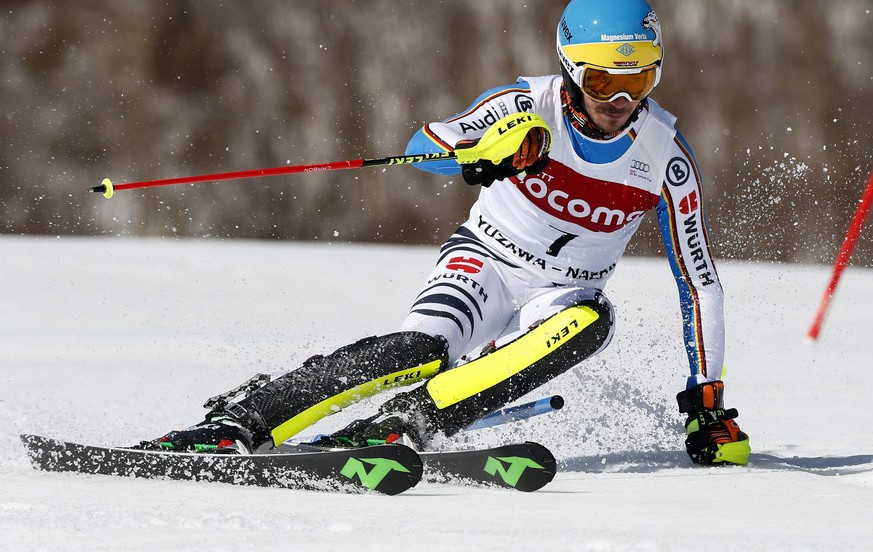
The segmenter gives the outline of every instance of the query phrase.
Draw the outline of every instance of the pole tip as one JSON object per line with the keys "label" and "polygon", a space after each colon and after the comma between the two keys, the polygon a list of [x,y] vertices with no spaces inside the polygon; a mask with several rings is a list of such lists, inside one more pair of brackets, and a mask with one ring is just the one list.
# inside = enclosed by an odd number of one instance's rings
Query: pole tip
{"label": "pole tip", "polygon": [[90,188],[90,192],[102,193],[105,198],[109,199],[113,197],[114,193],[114,186],[109,178],[104,178],[100,186],[97,186]]}

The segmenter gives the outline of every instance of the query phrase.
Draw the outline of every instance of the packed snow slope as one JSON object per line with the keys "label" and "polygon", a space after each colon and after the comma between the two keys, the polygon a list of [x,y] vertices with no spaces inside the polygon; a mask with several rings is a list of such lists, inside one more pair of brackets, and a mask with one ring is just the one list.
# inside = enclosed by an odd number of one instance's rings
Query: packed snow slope
{"label": "packed snow slope", "polygon": [[[752,437],[753,455],[749,467],[704,468],[690,465],[682,446],[682,424],[674,399],[687,377],[674,282],[664,259],[625,259],[606,291],[617,310],[617,331],[609,350],[549,384],[535,398],[558,392],[568,402],[563,410],[526,422],[460,435],[441,444],[455,448],[529,438],[552,448],[562,467],[552,484],[535,494],[423,483],[401,496],[353,495],[35,472],[29,465],[17,435],[28,433],[104,445],[128,445],[201,420],[204,399],[233,387],[255,373],[288,370],[312,354],[327,352],[361,337],[395,330],[435,259],[436,248],[236,241],[1,237],[0,242],[0,528],[0,550],[405,550],[430,551],[475,550],[869,550],[873,539],[873,422],[870,330],[873,326],[873,270],[847,270],[818,344],[806,344],[803,338],[830,272],[826,267],[722,262],[719,270],[727,292],[727,405],[739,409],[741,427]],[[314,431],[332,428],[368,411],[372,403],[346,410],[320,423]]]}

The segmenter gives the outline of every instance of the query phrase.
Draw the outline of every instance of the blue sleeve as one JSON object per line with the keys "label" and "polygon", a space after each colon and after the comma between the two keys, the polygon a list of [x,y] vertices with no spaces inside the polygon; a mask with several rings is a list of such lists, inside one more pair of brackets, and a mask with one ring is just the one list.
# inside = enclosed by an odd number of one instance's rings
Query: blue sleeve
{"label": "blue sleeve", "polygon": [[676,181],[668,177],[662,188],[661,198],[657,210],[659,224],[668,260],[678,287],[684,342],[690,365],[689,387],[707,379],[720,379],[724,356],[724,316],[723,293],[710,249],[702,203],[702,183],[694,154],[682,136],[677,132],[671,159],[683,159],[688,176]]}
{"label": "blue sleeve", "polygon": [[[421,154],[434,153],[440,153],[448,150],[441,147],[426,135],[424,127],[417,132],[410,140],[405,151],[405,155],[409,156]],[[461,166],[454,160],[441,160],[414,164],[412,165],[421,170],[445,176],[455,175],[461,173]]]}
{"label": "blue sleeve", "polygon": [[680,255],[672,237],[676,233],[673,229],[673,216],[663,194],[657,207],[658,220],[668,261],[678,288],[681,317],[683,322],[683,335],[686,351],[690,361],[691,375],[695,376],[701,372],[699,361],[692,344],[696,343],[696,320],[695,296],[694,291],[681,266]]}

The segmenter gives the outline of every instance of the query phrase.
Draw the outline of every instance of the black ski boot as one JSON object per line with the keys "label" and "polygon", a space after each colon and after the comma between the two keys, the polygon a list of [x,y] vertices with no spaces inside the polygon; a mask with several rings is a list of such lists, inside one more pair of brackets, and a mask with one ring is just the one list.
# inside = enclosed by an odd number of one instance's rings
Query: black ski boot
{"label": "black ski boot", "polygon": [[256,438],[255,434],[228,414],[220,412],[211,412],[203,422],[182,430],[172,431],[160,438],[150,441],[143,441],[137,448],[148,450],[161,450],[175,452],[187,452],[237,454],[251,454],[262,440]]}
{"label": "black ski boot", "polygon": [[361,447],[389,443],[397,443],[406,445],[418,451],[429,444],[437,429],[426,414],[427,409],[422,407],[417,399],[422,393],[423,387],[410,392],[400,393],[382,405],[376,415],[368,418],[356,420],[343,429],[319,439],[314,444],[321,446],[340,447]]}
{"label": "black ski boot", "polygon": [[381,444],[399,443],[420,451],[422,440],[420,430],[403,415],[396,413],[389,414],[379,414],[370,418],[355,420],[345,428],[330,435],[322,436],[312,444],[320,446],[346,448],[356,448]]}

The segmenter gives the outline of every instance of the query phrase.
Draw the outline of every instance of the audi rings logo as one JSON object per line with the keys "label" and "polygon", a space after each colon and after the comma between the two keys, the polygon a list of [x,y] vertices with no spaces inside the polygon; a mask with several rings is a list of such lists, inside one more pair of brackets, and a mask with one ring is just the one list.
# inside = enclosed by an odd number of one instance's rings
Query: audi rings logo
{"label": "audi rings logo", "polygon": [[645,173],[649,173],[651,169],[650,165],[638,160],[631,160],[631,169]]}

